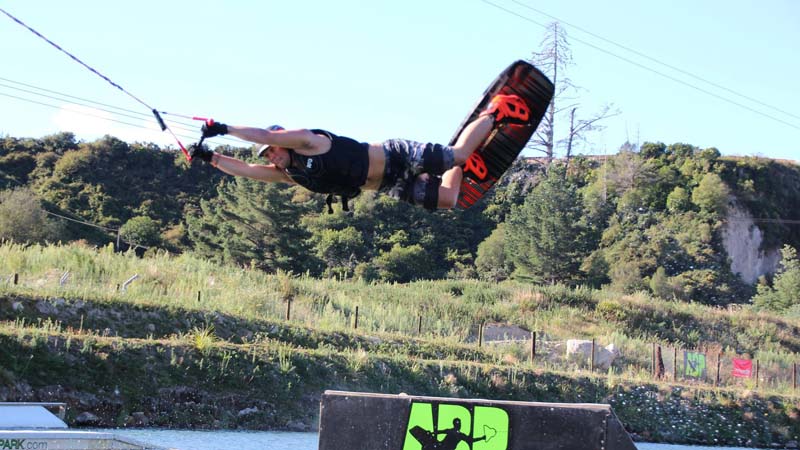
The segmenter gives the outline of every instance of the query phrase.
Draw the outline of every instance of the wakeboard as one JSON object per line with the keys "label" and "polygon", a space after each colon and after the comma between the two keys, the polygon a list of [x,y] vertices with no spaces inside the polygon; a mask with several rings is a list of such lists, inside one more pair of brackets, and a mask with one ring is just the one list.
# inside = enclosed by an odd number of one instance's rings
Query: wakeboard
{"label": "wakeboard", "polygon": [[457,205],[462,209],[469,208],[484,196],[495,184],[511,165],[525,147],[544,116],[554,94],[554,85],[544,74],[531,64],[525,61],[520,60],[513,63],[500,74],[490,85],[471,113],[464,120],[451,140],[449,145],[454,145],[466,126],[477,118],[495,95],[501,94],[505,95],[514,94],[522,98],[531,110],[526,124],[509,124],[493,129],[482,146],[475,151],[462,167],[464,175]]}

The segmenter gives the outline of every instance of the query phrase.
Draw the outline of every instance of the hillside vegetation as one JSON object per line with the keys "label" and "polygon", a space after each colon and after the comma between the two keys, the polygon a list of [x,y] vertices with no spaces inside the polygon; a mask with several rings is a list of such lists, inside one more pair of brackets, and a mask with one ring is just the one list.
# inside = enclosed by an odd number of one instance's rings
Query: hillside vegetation
{"label": "hillside vegetation", "polygon": [[[190,251],[211,261],[261,269],[271,274],[279,270],[318,277],[393,282],[438,279],[516,280],[598,288],[607,284],[627,293],[645,290],[663,298],[720,305],[749,302],[756,290],[731,271],[722,237],[731,204],[764,233],[760,251],[775,253],[785,246],[800,247],[800,227],[792,212],[800,210],[800,168],[795,164],[758,158],[722,158],[716,149],[701,149],[684,144],[645,143],[640,149],[602,158],[579,157],[546,165],[520,159],[490,197],[471,210],[433,213],[366,193],[356,199],[353,213],[326,214],[323,198],[300,189],[233,178],[204,165],[190,166],[177,152],[164,151],[152,145],[128,144],[111,137],[88,143],[76,142],[73,135],[64,133],[39,139],[1,138],[0,148],[0,239],[28,242],[84,241],[101,247],[110,242],[155,251],[160,248],[176,253]],[[251,149],[223,147],[217,150],[249,159]]]}
{"label": "hillside vegetation", "polygon": [[[611,403],[629,431],[643,439],[672,442],[759,445],[796,440],[800,429],[794,393],[786,383],[717,388],[705,383],[653,382],[646,358],[653,342],[691,347],[701,343],[717,343],[728,352],[737,347],[764,361],[794,361],[800,344],[797,322],[747,308],[730,311],[704,305],[658,301],[646,293],[627,295],[608,290],[533,285],[515,282],[435,281],[395,284],[324,280],[217,265],[188,255],[172,256],[162,252],[144,258],[80,245],[24,247],[7,243],[0,247],[0,387],[0,401],[69,401],[71,423],[79,425],[281,429],[308,430],[315,427],[319,396],[326,389],[540,401]],[[607,372],[593,372],[573,361],[540,361],[527,359],[525,346],[478,345],[474,340],[475,326],[484,320],[524,325],[550,340],[591,336],[621,346],[625,356]],[[138,275],[122,292],[122,282]],[[287,301],[291,301],[291,317],[286,321]],[[359,310],[358,328],[354,330],[355,308]]]}
{"label": "hillside vegetation", "polygon": [[[35,139],[0,137],[0,400],[68,401],[73,425],[291,429],[304,431],[315,426],[320,393],[328,389],[523,400],[610,403],[632,434],[654,441],[762,446],[799,440],[800,420],[791,373],[800,350],[800,265],[796,250],[800,245],[800,169],[796,164],[765,159],[722,157],[716,149],[649,143],[602,158],[579,157],[546,165],[538,160],[520,158],[489,197],[470,210],[432,213],[365,192],[354,201],[353,211],[328,214],[322,198],[297,188],[228,177],[209,167],[187,164],[178,153],[147,144],[129,144],[110,137],[83,143],[66,133]],[[709,354],[758,360],[764,369],[757,381],[691,382],[671,375],[654,382],[651,366],[655,349],[699,349]],[[723,236],[733,220],[745,220],[761,239],[751,254],[781,255],[781,262],[765,269],[754,286],[734,273]],[[576,337],[623,349],[609,371],[591,371],[586,362],[566,358],[561,344]],[[501,345],[481,342],[481,325],[495,322],[535,332],[540,346],[532,362],[528,341]],[[252,149],[224,147],[217,150],[249,160]]]}

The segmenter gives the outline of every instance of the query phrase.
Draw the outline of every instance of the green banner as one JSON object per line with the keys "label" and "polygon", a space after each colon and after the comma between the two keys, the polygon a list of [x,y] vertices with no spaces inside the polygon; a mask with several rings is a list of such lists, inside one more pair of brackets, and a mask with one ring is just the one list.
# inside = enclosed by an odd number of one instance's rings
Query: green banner
{"label": "green banner", "polygon": [[705,379],[707,372],[707,366],[705,354],[697,352],[688,352],[684,351],[684,376],[688,378]]}

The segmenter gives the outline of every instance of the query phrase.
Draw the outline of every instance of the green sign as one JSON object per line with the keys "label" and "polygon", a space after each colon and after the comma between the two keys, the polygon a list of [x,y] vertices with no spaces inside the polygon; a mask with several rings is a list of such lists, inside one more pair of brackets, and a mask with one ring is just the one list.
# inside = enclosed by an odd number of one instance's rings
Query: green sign
{"label": "green sign", "polygon": [[705,354],[696,352],[684,352],[684,375],[689,378],[693,378],[702,379],[706,378],[707,367]]}
{"label": "green sign", "polygon": [[0,449],[7,450],[11,450],[24,449],[23,444],[24,446],[25,439],[0,439]]}
{"label": "green sign", "polygon": [[484,406],[469,406],[441,403],[413,402],[411,406],[403,450],[507,450],[509,435],[509,414],[501,408]]}

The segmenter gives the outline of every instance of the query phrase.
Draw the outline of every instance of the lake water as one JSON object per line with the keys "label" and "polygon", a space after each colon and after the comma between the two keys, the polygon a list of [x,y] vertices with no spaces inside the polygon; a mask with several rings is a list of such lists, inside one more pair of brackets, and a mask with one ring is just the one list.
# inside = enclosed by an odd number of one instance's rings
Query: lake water
{"label": "lake water", "polygon": [[[156,445],[182,450],[225,450],[229,449],[252,450],[264,449],[273,450],[316,450],[318,446],[318,433],[275,432],[255,431],[204,431],[132,429],[110,430],[101,430]],[[749,448],[687,446],[644,443],[636,443],[638,450],[754,450]]]}

